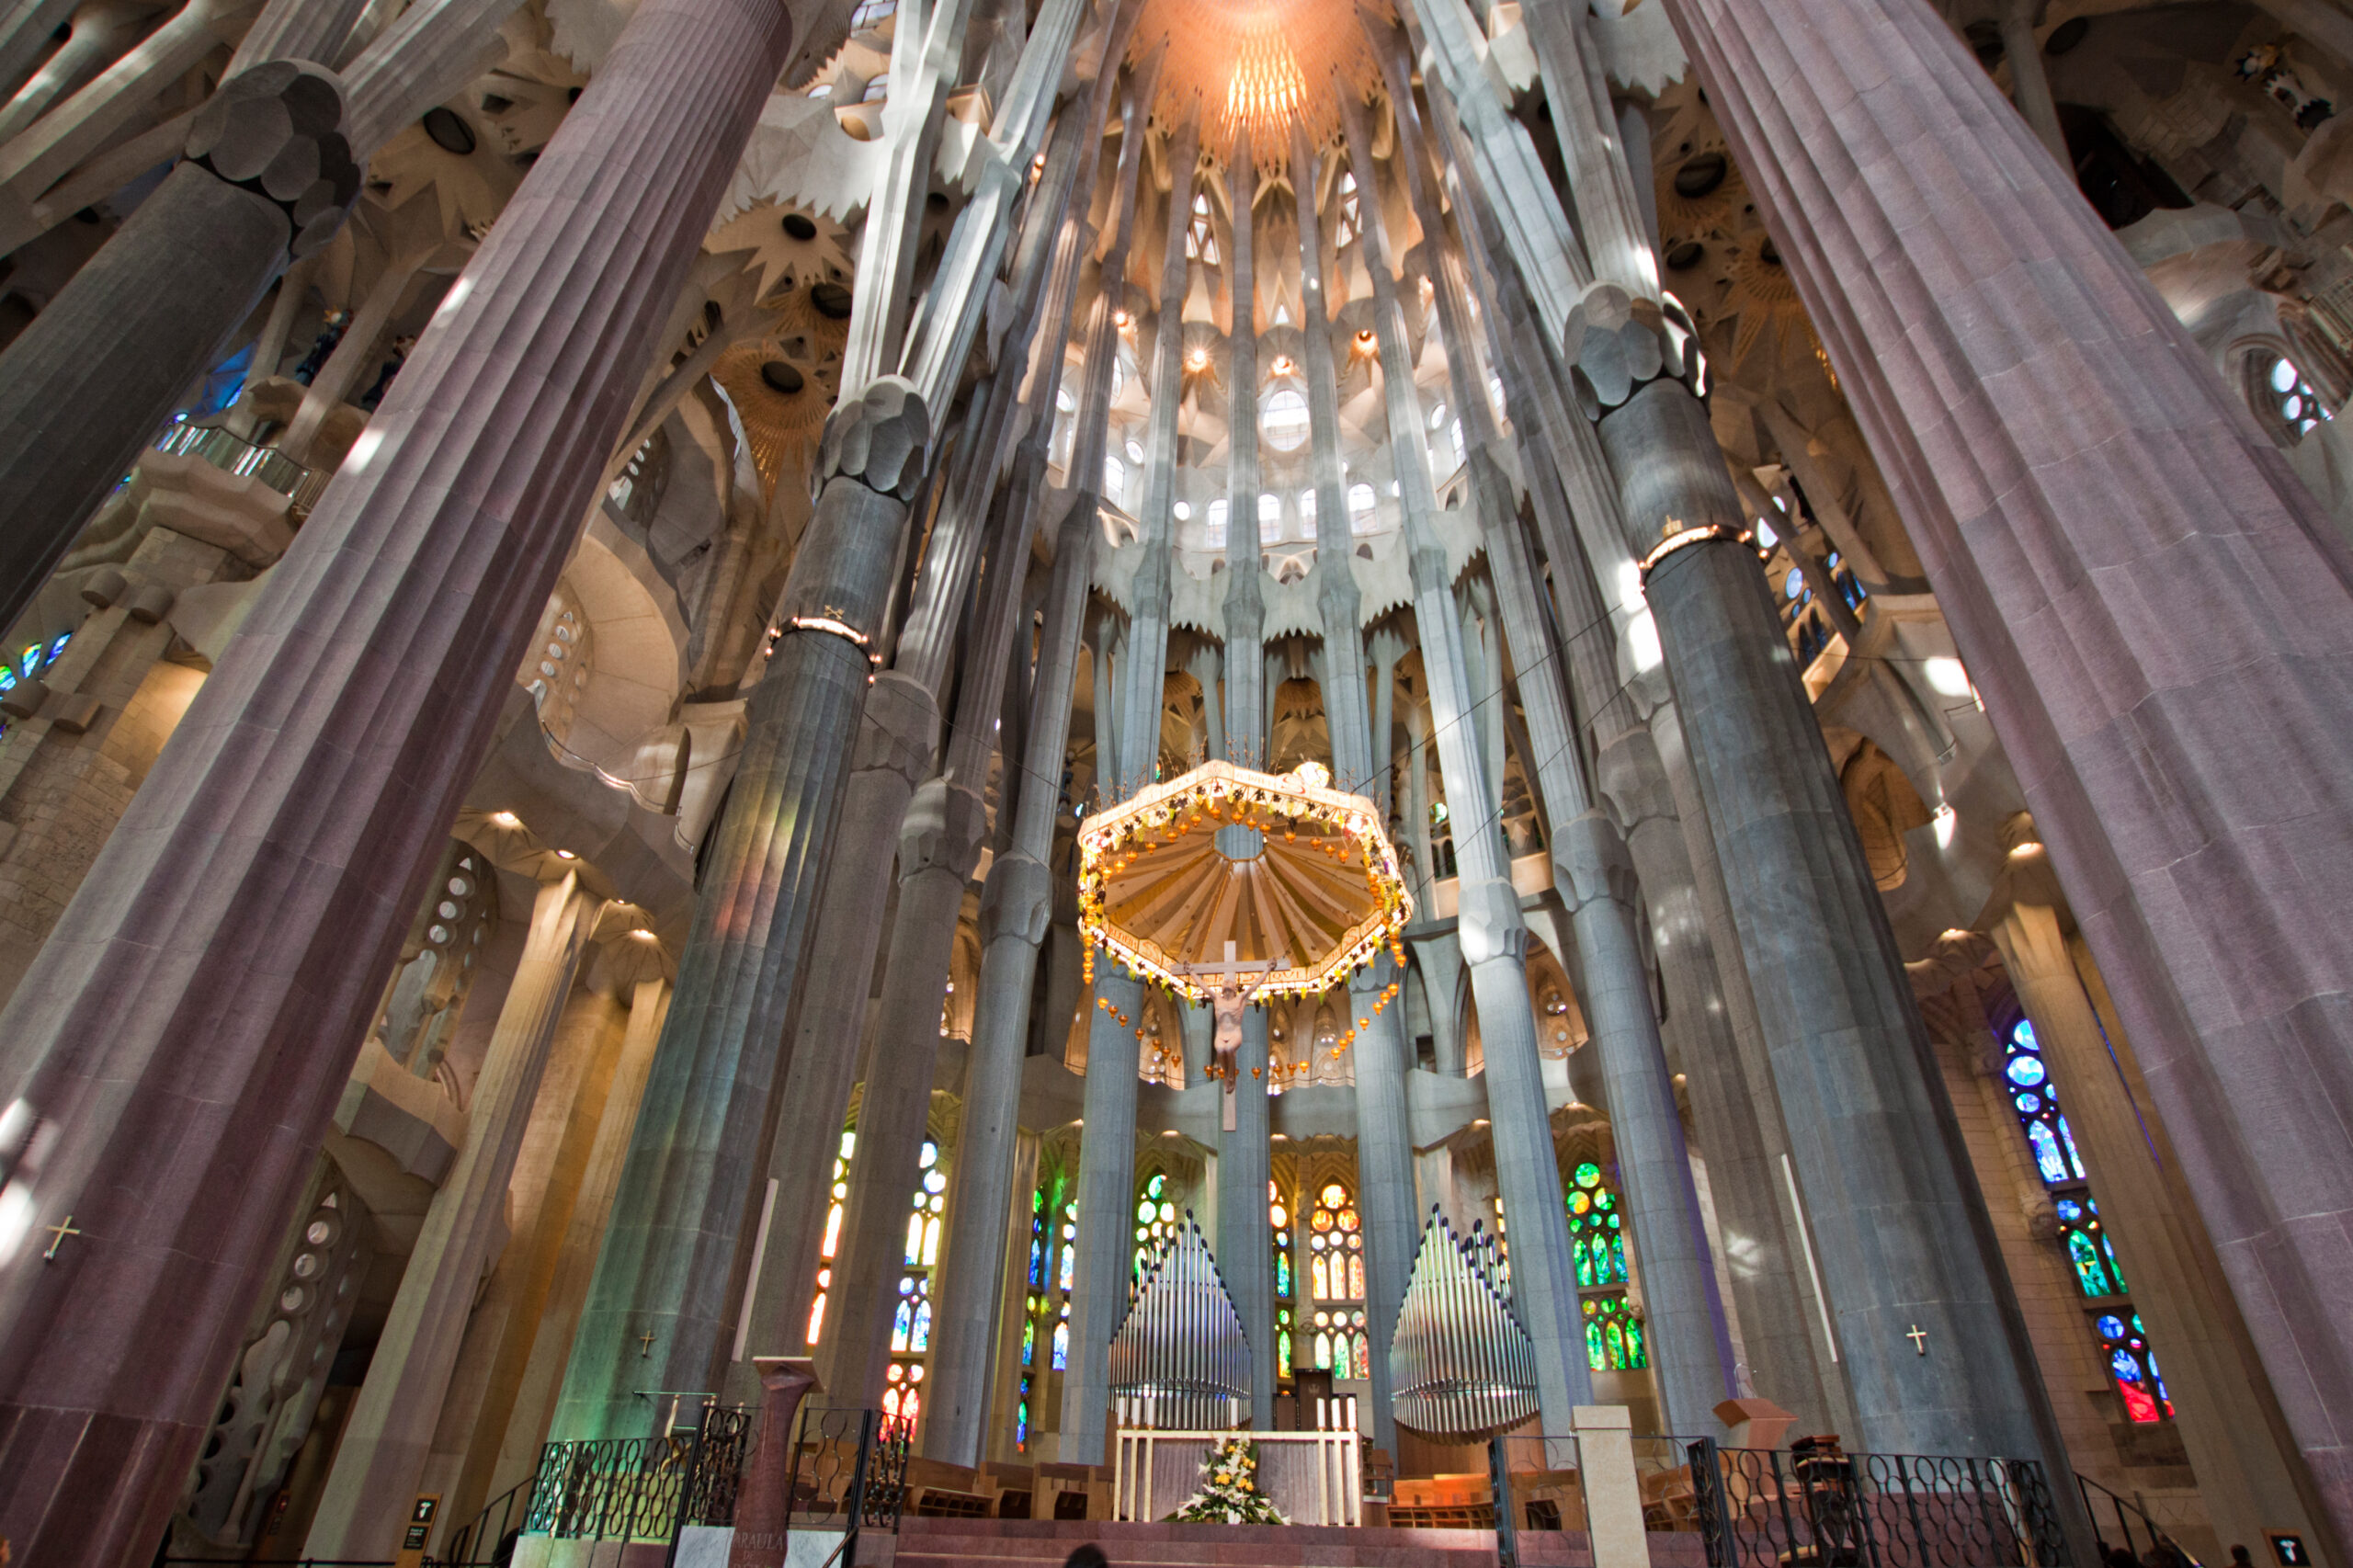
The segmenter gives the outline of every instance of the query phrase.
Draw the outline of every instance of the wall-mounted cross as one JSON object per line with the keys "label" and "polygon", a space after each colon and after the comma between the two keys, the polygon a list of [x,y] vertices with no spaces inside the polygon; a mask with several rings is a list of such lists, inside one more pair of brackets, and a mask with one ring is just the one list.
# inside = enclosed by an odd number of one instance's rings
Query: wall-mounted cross
{"label": "wall-mounted cross", "polygon": [[1927,1336],[1927,1332],[1915,1324],[1908,1331],[1905,1336],[1914,1342],[1916,1354],[1922,1356],[1926,1354],[1925,1343]]}
{"label": "wall-mounted cross", "polygon": [[650,1347],[655,1337],[652,1332],[648,1331],[640,1336],[641,1351],[641,1358],[650,1358]]}
{"label": "wall-mounted cross", "polygon": [[73,1224],[73,1216],[69,1213],[61,1223],[44,1228],[52,1233],[54,1238],[43,1255],[43,1261],[53,1261],[66,1237],[85,1233]]}

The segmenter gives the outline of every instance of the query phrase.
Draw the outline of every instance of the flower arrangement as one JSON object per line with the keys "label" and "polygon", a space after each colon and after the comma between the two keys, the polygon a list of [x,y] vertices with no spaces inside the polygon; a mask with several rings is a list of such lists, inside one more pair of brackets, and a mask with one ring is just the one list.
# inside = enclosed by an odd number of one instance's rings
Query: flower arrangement
{"label": "flower arrangement", "polygon": [[1284,1525],[1288,1523],[1267,1498],[1255,1489],[1255,1476],[1257,1461],[1254,1444],[1239,1436],[1219,1439],[1203,1460],[1199,1489],[1176,1510],[1173,1518],[1185,1522],[1221,1522],[1235,1524]]}

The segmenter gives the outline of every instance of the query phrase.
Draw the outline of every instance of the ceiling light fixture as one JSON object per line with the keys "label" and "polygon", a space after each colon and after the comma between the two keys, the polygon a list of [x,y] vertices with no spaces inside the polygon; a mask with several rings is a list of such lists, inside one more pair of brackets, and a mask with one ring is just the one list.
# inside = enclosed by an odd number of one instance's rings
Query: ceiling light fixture
{"label": "ceiling light fixture", "polygon": [[520,819],[515,812],[502,810],[490,814],[490,821],[497,826],[507,830],[520,826]]}

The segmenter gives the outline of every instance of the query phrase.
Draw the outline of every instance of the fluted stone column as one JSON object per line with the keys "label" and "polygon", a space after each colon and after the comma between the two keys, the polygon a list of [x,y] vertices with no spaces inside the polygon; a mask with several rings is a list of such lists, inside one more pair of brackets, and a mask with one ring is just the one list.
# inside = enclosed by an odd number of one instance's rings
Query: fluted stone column
{"label": "fluted stone column", "polygon": [[[670,995],[670,983],[658,974],[634,983],[625,1031],[595,1131],[595,1139],[574,1200],[545,1298],[545,1310],[530,1343],[529,1358],[490,1472],[479,1478],[482,1496],[495,1496],[529,1477],[536,1470],[580,1312],[583,1307]],[[460,1507],[449,1511],[460,1527],[472,1516]]]}
{"label": "fluted stone column", "polygon": [[1018,1236],[998,1227],[1014,1193],[1020,1131],[1021,1070],[1040,946],[1053,915],[1053,877],[1048,867],[1062,796],[1056,788],[1070,737],[1070,710],[1096,528],[1089,508],[1074,507],[1060,531],[1030,699],[1029,744],[1017,784],[1012,849],[993,861],[981,900],[981,994],[974,1006],[955,1202],[949,1212],[943,1289],[933,1331],[929,1426],[925,1451],[955,1465],[979,1463],[989,1372],[998,1338],[986,1305],[1008,1248],[1018,1250]]}
{"label": "fluted stone column", "polygon": [[2201,1497],[2221,1540],[2245,1542],[2270,1529],[2313,1529],[2274,1400],[2241,1358],[2245,1332],[2225,1293],[2215,1290],[2202,1239],[2173,1201],[2173,1188],[2122,1075],[2116,1046],[2105,1037],[2077,974],[2062,926],[2063,906],[2040,846],[2024,822],[2005,873],[2007,903],[1989,930],[2043,1053],[2057,1070],[2053,1085],[2094,1183],[2100,1213],[2155,1350]]}
{"label": "fluted stone column", "polygon": [[566,998],[607,901],[583,888],[574,870],[540,888],[524,949],[497,1019],[469,1106],[466,1142],[432,1200],[358,1396],[344,1427],[325,1489],[304,1549],[308,1555],[328,1559],[363,1559],[395,1548],[426,1460],[493,1239],[503,1234],[508,1186]]}
{"label": "fluted stone column", "polygon": [[[1140,1017],[1142,987],[1107,961],[1097,971],[1096,997],[1111,1005],[1090,1014],[1078,1189],[1077,1252],[1070,1354],[1064,1376],[1060,1455],[1066,1462],[1105,1462],[1108,1341],[1125,1310],[1131,1231],[1139,1053],[1133,1025],[1118,1022],[1116,1015]],[[1125,80],[1120,154],[1111,197],[1112,225],[1089,325],[1084,386],[1069,470],[1074,481],[1073,507],[1095,528],[1118,330],[1114,316],[1125,291],[1148,119],[1161,56],[1157,53]],[[1098,777],[1107,801],[1125,768],[1115,715],[1105,710],[1116,687],[1102,653],[1108,628],[1097,641],[1096,692]]]}
{"label": "fluted stone column", "polygon": [[370,448],[344,467],[198,697],[1,1019],[0,1101],[22,1100],[59,1133],[39,1170],[17,1165],[36,1227],[73,1219],[81,1235],[40,1269],[0,1268],[0,1531],[43,1565],[144,1563],[184,1483],[246,1322],[462,791],[492,743],[500,709],[710,213],[775,79],[793,29],[789,11],[737,0],[647,0],[539,161],[372,422]]}
{"label": "fluted stone column", "polygon": [[[1387,700],[1381,701],[1376,726],[1364,675],[1360,597],[1353,567],[1352,533],[1339,460],[1340,431],[1330,324],[1325,312],[1321,222],[1313,205],[1314,160],[1293,126],[1293,181],[1299,199],[1302,295],[1308,313],[1303,354],[1310,392],[1311,461],[1317,494],[1318,545],[1313,576],[1324,633],[1323,691],[1336,788],[1370,793],[1385,778]],[[1343,1028],[1356,1032],[1358,1200],[1364,1229],[1371,1403],[1375,1441],[1396,1453],[1389,1351],[1418,1240],[1403,1007],[1375,1011],[1384,987],[1403,971],[1385,955],[1353,979],[1338,1004],[1349,1012]],[[1361,210],[1370,221],[1380,203],[1369,164],[1357,170]],[[1360,114],[1350,121],[1350,147],[1358,147]],[[1262,1225],[1267,1218],[1263,1199],[1253,1207]],[[1236,389],[1235,396],[1255,398],[1255,389]]]}
{"label": "fluted stone column", "polygon": [[[443,0],[417,5],[337,74],[316,62],[335,59],[361,9],[360,0],[278,0],[248,28],[223,83],[193,122],[181,161],[0,358],[0,500],[12,522],[0,550],[0,625],[15,620],[86,519],[190,384],[217,361],[281,267],[324,246],[358,193],[361,168],[390,135],[462,85],[514,0]],[[64,217],[39,199],[131,122],[159,82],[185,73],[218,44],[212,28],[230,8],[195,4],[0,152],[0,249],[15,249]],[[9,27],[0,62],[28,62],[49,30]]]}
{"label": "fluted stone column", "polygon": [[[1510,486],[1488,449],[1496,437],[1492,409],[1476,375],[1458,278],[1447,273],[1436,296],[1457,406],[1474,437],[1471,464],[1500,616],[1517,657],[1532,744],[1532,770],[1552,820],[1557,890],[1572,917],[1583,1006],[1601,1064],[1665,1426],[1678,1434],[1713,1431],[1713,1407],[1738,1389],[1727,1319],[1719,1293],[1676,1099],[1633,929],[1634,871],[1614,823],[1594,807],[1583,773],[1552,631],[1537,590]],[[1418,428],[1384,219],[1376,202],[1366,210],[1365,240],[1380,322],[1392,429],[1402,416]],[[1377,189],[1361,112],[1350,104],[1351,146],[1357,148],[1359,189]]]}
{"label": "fluted stone column", "polygon": [[[1226,559],[1224,693],[1222,710],[1226,756],[1237,766],[1256,768],[1264,763],[1267,692],[1263,657],[1263,573],[1256,512],[1261,480],[1256,418],[1229,419]],[[1226,192],[1232,218],[1226,255],[1229,299],[1229,396],[1255,398],[1258,381],[1253,200],[1257,186],[1247,123],[1237,128],[1228,159]]]}
{"label": "fluted stone column", "polygon": [[[2335,915],[2353,849],[2353,743],[2340,699],[2353,657],[2353,573],[2324,515],[2131,261],[1928,6],[1913,0],[1827,0],[1799,17],[1752,0],[1669,0],[1674,16],[1851,399],[2123,1017],[2245,1319],[2342,1540],[2353,1532],[2353,1443],[2341,1413],[2353,1396],[2353,1315],[2343,1287],[2344,1228],[2353,1202],[2345,1094],[2316,1086],[2312,1062],[2343,1059],[2353,1038],[2353,933]],[[2189,622],[2205,629],[2194,659],[2178,633]]]}
{"label": "fluted stone column", "polygon": [[[908,1200],[921,1176],[920,1155],[935,1074],[941,1008],[967,882],[977,862],[989,821],[984,794],[1016,633],[1028,631],[1023,595],[1030,553],[1032,509],[1026,489],[998,495],[984,583],[965,650],[966,672],[943,769],[918,790],[900,831],[898,892],[871,1065],[868,1071],[835,1281],[838,1307],[827,1355],[829,1392],[878,1408],[884,1393]],[[983,1182],[977,1192],[959,1183],[950,1207],[1004,1199]]]}
{"label": "fluted stone column", "polygon": [[[1457,212],[1476,214],[1460,226],[1461,252],[1439,267],[1441,317],[1458,288],[1457,262],[1486,303],[1484,324],[1506,392],[1540,532],[1551,558],[1568,678],[1587,727],[1597,790],[1623,829],[1650,915],[1669,1003],[1666,1034],[1679,1046],[1699,1133],[1707,1157],[1750,1384],[1825,1431],[1852,1426],[1834,1346],[1815,1334],[1826,1318],[1798,1283],[1801,1217],[1786,1207],[1779,1114],[1721,881],[1701,882],[1688,841],[1696,839],[1715,865],[1703,815],[1695,809],[1678,820],[1678,796],[1652,727],[1680,738],[1660,670],[1620,682],[1619,658],[1624,615],[1605,606],[1592,570],[1629,562],[1613,484],[1592,432],[1567,405],[1540,352],[1540,329],[1517,271],[1496,258],[1506,241],[1491,212],[1470,196],[1456,167]],[[1393,92],[1404,81],[1405,58],[1394,47],[1380,53]],[[1441,232],[1438,208],[1420,182],[1412,180],[1427,231]],[[1401,142],[1411,149],[1422,142],[1418,115],[1400,116]],[[1427,167],[1409,151],[1408,176]],[[1440,131],[1460,136],[1441,114]]]}
{"label": "fluted stone column", "polygon": [[[893,669],[877,676],[849,787],[835,858],[855,869],[825,886],[826,918],[813,936],[810,976],[767,1142],[767,1176],[777,1193],[757,1275],[747,1281],[745,1317],[723,1380],[738,1398],[751,1398],[752,1357],[801,1351],[817,1269],[832,1162],[809,1156],[812,1145],[833,1149],[857,1074],[857,1052],[840,1044],[862,1037],[892,881],[872,870],[888,855],[937,744],[937,694],[945,678],[1004,442],[1029,426],[1014,468],[1015,506],[1037,484],[1051,422],[1034,420],[1035,397],[1021,398],[1018,369],[1041,321],[1063,333],[1076,273],[1077,249],[1063,219],[1073,190],[1091,187],[1097,136],[1058,131],[1024,223],[1014,267],[1017,324],[1002,343],[996,374],[972,399],[983,410],[959,448],[941,518],[936,525]],[[1050,47],[1052,35],[1033,35],[1029,48]]]}

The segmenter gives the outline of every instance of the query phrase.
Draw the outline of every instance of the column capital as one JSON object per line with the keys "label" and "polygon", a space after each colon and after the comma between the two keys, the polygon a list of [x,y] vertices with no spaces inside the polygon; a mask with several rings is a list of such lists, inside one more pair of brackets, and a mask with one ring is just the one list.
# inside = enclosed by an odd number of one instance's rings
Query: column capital
{"label": "column capital", "polygon": [[1623,837],[1610,818],[1597,807],[1584,812],[1555,829],[1553,846],[1556,886],[1572,915],[1594,901],[1606,899],[1631,911],[1639,890],[1634,868]]}
{"label": "column capital", "polygon": [[1017,849],[994,861],[982,897],[980,921],[983,948],[1002,935],[1012,937],[1033,948],[1042,943],[1051,917],[1054,890],[1051,873],[1043,863],[1025,850]]}
{"label": "column capital", "polygon": [[937,704],[927,687],[897,671],[886,671],[876,676],[868,693],[851,763],[853,772],[886,770],[899,774],[912,789],[921,781],[931,762],[940,722]]}
{"label": "column capital", "polygon": [[901,376],[886,375],[873,380],[856,399],[840,401],[826,422],[813,482],[813,495],[819,494],[836,478],[854,479],[880,494],[910,503],[929,467],[931,419],[918,388]]}
{"label": "column capital", "polygon": [[1662,377],[1680,381],[1699,392],[1699,345],[1688,323],[1678,320],[1656,301],[1634,295],[1615,284],[1598,280],[1588,285],[1569,311],[1563,353],[1582,413],[1594,421],[1626,403],[1641,387]]}
{"label": "column capital", "polygon": [[297,259],[322,249],[339,230],[360,187],[361,173],[346,139],[346,102],[342,81],[333,71],[311,62],[278,59],[237,74],[220,87],[192,121],[185,152],[188,160],[227,184],[254,192],[278,208],[288,219],[290,254]]}
{"label": "column capital", "polygon": [[935,869],[952,872],[960,883],[971,876],[987,827],[985,804],[973,788],[941,776],[934,776],[918,786],[903,819],[898,849],[902,880]]}
{"label": "column capital", "polygon": [[1477,882],[1465,876],[1458,886],[1458,937],[1464,961],[1473,968],[1497,959],[1523,960],[1528,937],[1516,888],[1504,877]]}

